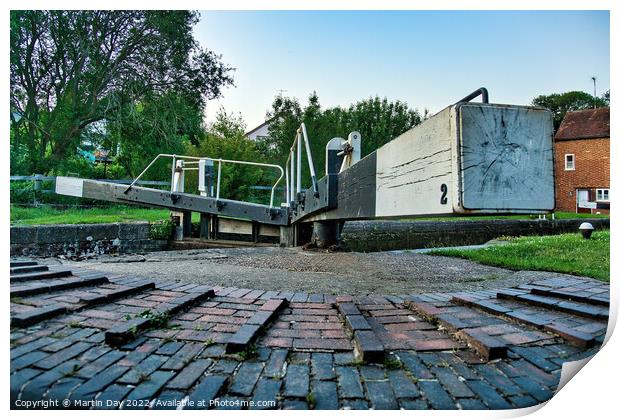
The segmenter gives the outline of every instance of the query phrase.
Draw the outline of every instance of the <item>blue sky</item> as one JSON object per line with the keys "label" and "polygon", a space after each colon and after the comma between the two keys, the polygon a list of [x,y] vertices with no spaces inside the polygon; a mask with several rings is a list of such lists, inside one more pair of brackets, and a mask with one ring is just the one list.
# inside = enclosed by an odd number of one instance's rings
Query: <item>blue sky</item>
{"label": "blue sky", "polygon": [[222,99],[210,101],[207,107],[207,120],[211,120],[221,105],[229,112],[241,113],[249,128],[260,124],[279,90],[284,90],[284,95],[298,97],[305,103],[310,92],[316,90],[323,107],[346,106],[355,101],[375,95],[405,101],[412,107],[436,112],[481,86],[489,88],[491,103],[528,104],[536,95],[580,89],[592,93],[592,75],[597,76],[597,94],[609,90],[609,14],[605,11],[232,11],[205,11],[195,30],[196,37],[201,44],[223,56],[223,61],[236,69],[234,75],[236,87],[225,89]]}

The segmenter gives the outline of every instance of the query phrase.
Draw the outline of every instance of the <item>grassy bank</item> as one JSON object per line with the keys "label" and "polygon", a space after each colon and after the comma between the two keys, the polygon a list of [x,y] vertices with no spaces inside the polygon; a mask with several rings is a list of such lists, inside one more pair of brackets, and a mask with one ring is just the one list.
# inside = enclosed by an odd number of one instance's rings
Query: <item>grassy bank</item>
{"label": "grassy bank", "polygon": [[464,258],[484,264],[518,270],[533,270],[559,272],[589,277],[605,281],[610,281],[610,231],[604,231],[594,232],[591,240],[583,240],[580,234],[565,234],[550,236],[508,238],[509,243],[505,245],[499,245],[481,249],[465,250],[435,250],[430,254]]}
{"label": "grassy bank", "polygon": [[101,208],[72,208],[64,210],[59,210],[48,206],[34,207],[29,207],[11,206],[10,215],[12,225],[64,224],[73,224],[112,223],[132,221],[154,221],[168,219],[169,215],[169,211],[165,209],[146,209],[137,207],[123,206],[117,206]]}

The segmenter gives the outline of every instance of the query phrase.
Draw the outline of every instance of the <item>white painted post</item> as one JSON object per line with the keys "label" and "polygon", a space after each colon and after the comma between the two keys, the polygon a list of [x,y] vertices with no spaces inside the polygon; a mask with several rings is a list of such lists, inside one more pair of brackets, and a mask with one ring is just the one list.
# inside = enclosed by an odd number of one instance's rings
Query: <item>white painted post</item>
{"label": "white painted post", "polygon": [[301,133],[299,129],[297,131],[297,171],[297,193],[301,192],[301,177],[302,163],[301,165],[302,159],[302,144]]}
{"label": "white painted post", "polygon": [[295,197],[295,184],[296,186],[295,179],[295,173],[296,169],[295,162],[295,152],[294,147],[291,151],[291,196],[290,198],[291,202],[294,201]]}

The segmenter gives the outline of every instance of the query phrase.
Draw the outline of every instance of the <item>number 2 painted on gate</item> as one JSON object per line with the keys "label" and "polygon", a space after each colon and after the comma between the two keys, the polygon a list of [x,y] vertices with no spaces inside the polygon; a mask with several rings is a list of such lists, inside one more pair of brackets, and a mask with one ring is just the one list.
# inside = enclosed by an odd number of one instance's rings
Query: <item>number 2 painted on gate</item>
{"label": "number 2 painted on gate", "polygon": [[440,187],[442,194],[440,200],[440,204],[444,205],[447,204],[447,196],[448,188],[446,184],[441,184],[441,187]]}

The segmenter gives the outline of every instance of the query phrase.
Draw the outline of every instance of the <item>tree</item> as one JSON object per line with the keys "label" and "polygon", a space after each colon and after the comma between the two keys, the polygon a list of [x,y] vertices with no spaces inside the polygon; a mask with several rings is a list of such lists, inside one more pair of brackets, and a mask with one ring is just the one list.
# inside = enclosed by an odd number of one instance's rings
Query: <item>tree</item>
{"label": "tree", "polygon": [[[325,147],[328,141],[335,137],[347,137],[350,132],[359,131],[362,138],[362,156],[367,155],[409,129],[421,122],[421,117],[417,110],[410,109],[407,104],[400,101],[389,101],[385,98],[374,97],[354,103],[347,108],[337,107],[322,110],[317,93],[313,92],[309,97],[307,106],[303,109],[297,99],[278,96],[273,103],[272,108],[266,116],[273,119],[269,127],[269,137],[259,144],[259,148],[271,161],[285,165],[297,129],[303,121],[308,133],[315,169],[319,178],[323,175],[325,163]],[[306,186],[309,180],[305,157],[303,163],[304,183]]]}
{"label": "tree", "polygon": [[[193,38],[192,29],[198,19],[197,13],[186,11],[11,11],[10,28],[11,137],[12,149],[26,147],[30,171],[46,171],[75,153],[81,134],[90,124],[105,120],[125,121],[127,116],[148,102],[156,104],[172,99],[196,110],[202,110],[206,100],[220,96],[221,88],[232,83],[230,68],[222,64],[220,57],[208,50],[201,48]],[[194,129],[189,135],[198,138]]]}
{"label": "tree", "polygon": [[579,91],[571,91],[560,94],[556,93],[548,95],[541,95],[533,99],[532,104],[538,106],[550,109],[553,113],[554,123],[554,130],[558,129],[567,111],[574,111],[592,108],[609,106],[609,91],[602,97],[595,97],[585,92]]}
{"label": "tree", "polygon": [[[244,136],[245,124],[239,115],[228,114],[222,107],[216,116],[216,120],[207,127],[207,134],[195,145],[187,142],[185,153],[190,156],[228,159],[240,161],[259,162],[263,161],[254,141],[248,139]],[[222,168],[222,178],[220,188],[222,198],[260,202],[266,205],[269,201],[269,191],[263,195],[250,187],[261,185],[272,185],[280,174],[272,170],[255,166],[227,163],[223,163]],[[197,176],[188,174],[186,178],[186,184],[189,190],[195,189],[197,184]],[[277,205],[281,202],[276,199],[273,203]],[[217,162],[215,168],[217,172]]]}

